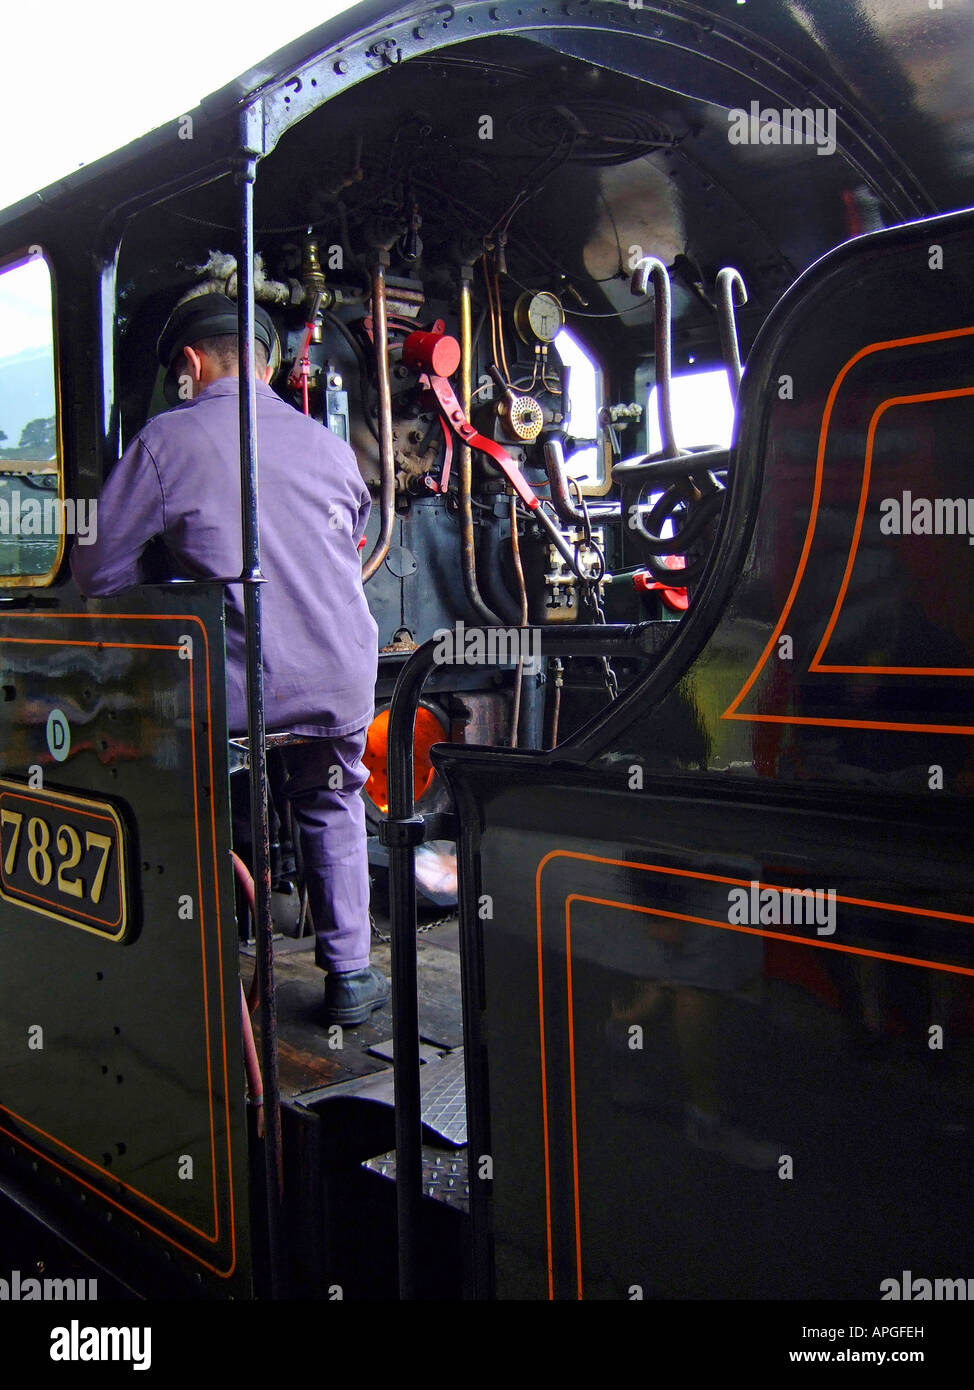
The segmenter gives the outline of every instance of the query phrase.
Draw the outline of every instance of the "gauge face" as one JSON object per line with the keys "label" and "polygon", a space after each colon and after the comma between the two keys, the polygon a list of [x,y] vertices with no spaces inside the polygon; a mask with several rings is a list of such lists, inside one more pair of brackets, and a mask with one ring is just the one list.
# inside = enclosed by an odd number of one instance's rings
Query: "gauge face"
{"label": "gauge face", "polygon": [[535,341],[551,343],[564,323],[564,312],[558,299],[549,292],[525,292],[517,301],[514,311],[515,327],[522,340],[527,343]]}

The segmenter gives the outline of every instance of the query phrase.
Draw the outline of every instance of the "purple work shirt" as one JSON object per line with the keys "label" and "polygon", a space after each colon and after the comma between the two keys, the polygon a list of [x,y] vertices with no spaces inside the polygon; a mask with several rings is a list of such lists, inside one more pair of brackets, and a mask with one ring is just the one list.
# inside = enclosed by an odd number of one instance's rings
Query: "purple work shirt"
{"label": "purple work shirt", "polygon": [[[259,520],[265,705],[267,727],[320,736],[338,736],[362,727],[372,717],[377,658],[377,629],[363,592],[358,544],[364,533],[371,502],[351,448],[323,426],[289,406],[267,384],[256,383]],[[98,501],[96,542],[72,548],[71,571],[83,595],[111,595],[145,579],[141,557],[149,541],[161,535],[170,558],[173,576],[194,579],[240,574],[242,566],[237,378],[228,376],[213,383],[194,398],[150,420],[136,436],[112,472]],[[246,732],[245,644],[242,585],[226,589],[227,694],[230,732]]]}

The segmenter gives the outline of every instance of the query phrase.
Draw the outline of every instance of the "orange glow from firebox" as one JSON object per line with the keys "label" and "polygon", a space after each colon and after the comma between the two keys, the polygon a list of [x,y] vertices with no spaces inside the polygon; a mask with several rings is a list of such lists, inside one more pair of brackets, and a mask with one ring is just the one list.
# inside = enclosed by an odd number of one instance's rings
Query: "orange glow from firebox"
{"label": "orange glow from firebox", "polygon": [[[369,727],[363,761],[370,774],[364,788],[366,793],[381,812],[388,813],[388,781],[387,752],[389,712],[387,708],[378,714]],[[417,803],[431,785],[435,773],[428,753],[433,744],[449,740],[443,725],[432,712],[421,706],[417,711],[413,750],[414,756],[414,778],[413,785],[414,799]]]}

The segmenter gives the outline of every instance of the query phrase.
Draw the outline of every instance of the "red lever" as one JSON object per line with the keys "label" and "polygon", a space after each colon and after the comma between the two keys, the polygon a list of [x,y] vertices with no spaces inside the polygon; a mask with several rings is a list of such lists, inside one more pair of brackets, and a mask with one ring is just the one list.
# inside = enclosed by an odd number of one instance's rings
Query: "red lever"
{"label": "red lever", "polygon": [[459,402],[449,382],[440,376],[429,374],[421,377],[421,384],[428,386],[435,396],[445,424],[469,447],[486,453],[497,463],[517,494],[530,510],[535,511],[539,508],[539,500],[531,487],[524,478],[513,459],[501,445],[479,433],[465,417]]}
{"label": "red lever", "polygon": [[[648,570],[633,575],[633,587],[641,592],[659,591],[662,601],[674,611],[686,611],[689,606],[689,595],[686,587],[677,587],[658,581],[653,581]],[[685,557],[675,555],[664,557],[662,563],[668,568],[675,570],[685,568]]]}
{"label": "red lever", "polygon": [[448,377],[456,371],[461,361],[461,348],[456,339],[443,333],[415,331],[407,336],[402,345],[402,363],[417,373]]}

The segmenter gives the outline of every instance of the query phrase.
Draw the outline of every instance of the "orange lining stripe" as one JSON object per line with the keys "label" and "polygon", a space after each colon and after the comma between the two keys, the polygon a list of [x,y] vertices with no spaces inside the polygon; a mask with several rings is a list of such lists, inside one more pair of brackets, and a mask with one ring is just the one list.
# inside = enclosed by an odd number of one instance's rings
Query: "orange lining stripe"
{"label": "orange lining stripe", "polygon": [[854,566],[860,540],[870,483],[876,433],[880,419],[892,407],[965,397],[974,395],[974,387],[891,398],[877,407],[871,418],[868,431],[860,495],[855,526],[845,571],[829,622],[809,667],[809,671],[862,674],[875,673],[896,675],[967,676],[974,675],[973,668],[944,668],[819,665],[839,617]]}
{"label": "orange lining stripe", "polygon": [[568,1037],[572,1142],[575,1168],[574,1195],[574,1206],[576,1237],[576,1259],[577,1299],[582,1300],[582,1268],[580,1242],[578,1238],[580,1227],[580,1210],[579,1187],[577,1176],[578,1135],[575,1078],[574,1024],[571,964],[570,914],[566,907],[565,936],[566,940]]}
{"label": "orange lining stripe", "polygon": [[[26,638],[16,637],[0,637],[0,641],[20,644],[91,647],[103,649],[116,648],[140,650],[180,651],[179,645],[147,644],[85,641],[81,640],[65,642],[59,639]],[[29,616],[63,616],[59,614],[46,615],[37,614]],[[173,615],[181,618],[184,615]],[[17,617],[23,616],[17,613]]]}
{"label": "orange lining stripe", "polygon": [[[230,1262],[226,1270],[220,1270],[143,1220],[133,1211],[112,1202],[116,1206],[222,1278],[230,1277],[236,1267],[236,1241],[235,1200],[233,1183],[225,1004],[221,967],[219,974],[223,1071],[224,1109],[229,1207]],[[220,1239],[220,1217],[217,1187],[208,993],[204,956],[203,967],[203,989],[210,1128],[211,1166],[213,1170],[214,1234],[202,1232],[176,1213],[162,1206],[137,1189],[129,1187],[116,1178],[110,1179],[211,1243]],[[208,634],[200,617],[192,614],[125,614],[33,612],[9,614],[14,618],[57,618],[66,619],[192,622],[199,627],[203,640],[208,693],[210,673]],[[145,650],[181,651],[181,644],[144,644],[10,637],[0,637],[0,642]],[[192,658],[190,659],[191,744],[194,769],[193,811],[196,837],[201,943],[204,939],[204,911],[199,844],[199,814],[196,775],[196,734]],[[213,838],[215,922],[219,958],[222,964],[222,939],[215,837],[215,809],[211,795],[211,823]],[[39,1150],[35,1150],[17,1135],[11,1134],[21,1143],[98,1195],[104,1195]],[[74,1150],[55,1137],[48,1135],[23,1117],[14,1117],[74,1155]],[[211,792],[213,784],[212,728],[207,726]],[[77,1154],[83,1161],[98,1169],[93,1162]]]}
{"label": "orange lining stripe", "polygon": [[[568,997],[571,1001],[570,907],[573,902],[582,901],[711,926],[746,934],[927,968],[974,977],[974,968],[956,966],[779,932],[733,924],[657,908],[640,906],[579,894],[569,894],[565,901],[566,921],[566,968]],[[539,862],[535,878],[538,928],[539,982],[541,977],[541,874],[551,860],[561,858],[748,888],[752,881],[565,850],[548,851]],[[573,1020],[569,1005],[569,1051],[572,1128],[576,1263],[579,1300],[582,1295],[580,1237],[580,1203],[574,1067]],[[542,1052],[542,1109],[543,1113],[546,1223],[549,1301],[554,1297],[550,1164],[545,1058]],[[974,916],[872,900],[836,894],[836,901],[875,909],[962,923],[974,927]],[[792,891],[783,886],[759,882],[759,888],[773,887],[780,892]],[[539,996],[539,1015],[544,1016],[544,993]]]}
{"label": "orange lining stripe", "polygon": [[[212,1079],[209,1059],[210,1051],[210,1037],[205,958],[203,964],[203,990],[210,1128],[211,1166],[213,1170],[214,1202],[213,1210],[214,1234],[202,1230],[175,1212],[159,1203],[140,1190],[116,1178],[111,1179],[120,1186],[159,1210],[209,1243],[215,1243],[219,1238],[219,1212],[216,1188],[214,1120],[212,1106]],[[145,644],[74,642],[51,639],[22,639],[26,643],[33,644],[40,643],[63,646],[109,646],[120,649],[157,650],[180,651],[180,645],[161,647]],[[20,1122],[98,1171],[105,1172],[102,1167],[4,1105],[6,1111]],[[192,659],[189,663],[190,687],[190,724],[194,763],[194,816],[198,843],[198,814],[196,802],[195,749],[195,718]],[[204,919],[202,882],[198,859],[198,877],[201,937]],[[1,640],[14,643],[20,639],[9,637]],[[180,620],[186,620],[185,615],[172,615]]]}
{"label": "orange lining stripe", "polygon": [[[216,1170],[215,1131],[213,1108],[213,1094],[208,991],[205,986],[206,970],[205,915],[202,904],[202,877],[199,822],[195,790],[198,785],[198,777],[195,742],[195,736],[191,739],[194,797],[194,833],[196,852],[197,878],[200,890],[199,931],[200,935],[201,967],[204,981],[203,1004],[206,1045],[205,1052],[209,1125],[210,1129],[210,1152],[213,1205],[215,1221],[214,1241],[219,1237],[219,1207]],[[191,656],[188,660],[190,671],[190,727],[195,735],[195,701],[193,675],[193,661]]]}
{"label": "orange lining stripe", "polygon": [[[862,348],[847,361],[836,376],[827,398],[820,429],[813,494],[808,524],[797,570],[780,616],[754,668],[738,694],[721,717],[727,719],[757,720],[759,716],[738,713],[739,706],[750,690],[775,646],[796,598],[806,567],[817,522],[824,468],[824,457],[831,417],[839,390],[847,375],[858,362],[873,354],[898,348],[974,335],[974,326],[898,339],[877,342]],[[956,729],[940,729],[936,726],[887,725],[865,721],[834,721],[781,717],[775,722],[833,724],[848,727],[868,727],[937,732],[960,732]],[[967,734],[974,730],[964,729]]]}
{"label": "orange lining stripe", "polygon": [[[565,900],[566,938],[569,943],[567,966],[569,988],[571,977],[570,929],[571,905],[575,902],[585,902],[739,932],[804,945],[810,945],[889,961],[934,969],[956,974],[974,976],[974,968],[951,966],[910,957],[861,948],[844,947],[835,943],[739,925],[656,908],[651,908],[574,893]],[[576,1260],[578,1283],[578,1300],[582,1298],[582,1264],[580,1228],[580,1191],[577,1134],[573,1123],[572,1133]],[[575,1098],[574,1055],[570,1034],[569,1057],[572,1070],[570,1078],[573,1118]],[[569,1014],[569,1028],[574,1027]]]}
{"label": "orange lining stripe", "polygon": [[545,1171],[545,1196],[546,1228],[548,1233],[547,1250],[547,1268],[549,1299],[553,1299],[554,1278],[552,1256],[551,1227],[551,1199],[549,1161],[549,1137],[546,1098],[547,1093],[546,1048],[543,1001],[543,974],[541,940],[542,926],[540,894],[537,892],[537,945],[540,1049],[542,1097],[543,1144]]}
{"label": "orange lining stripe", "polygon": [[[0,1133],[4,1134],[75,1182],[125,1215],[138,1223],[220,1278],[229,1277],[235,1265],[235,1259],[228,1269],[224,1271],[206,1261],[198,1254],[184,1246],[171,1235],[164,1232],[128,1207],[116,1201],[100,1188],[87,1181],[42,1150],[34,1146],[17,1133],[0,1124]],[[111,1178],[116,1184],[119,1179]]]}

